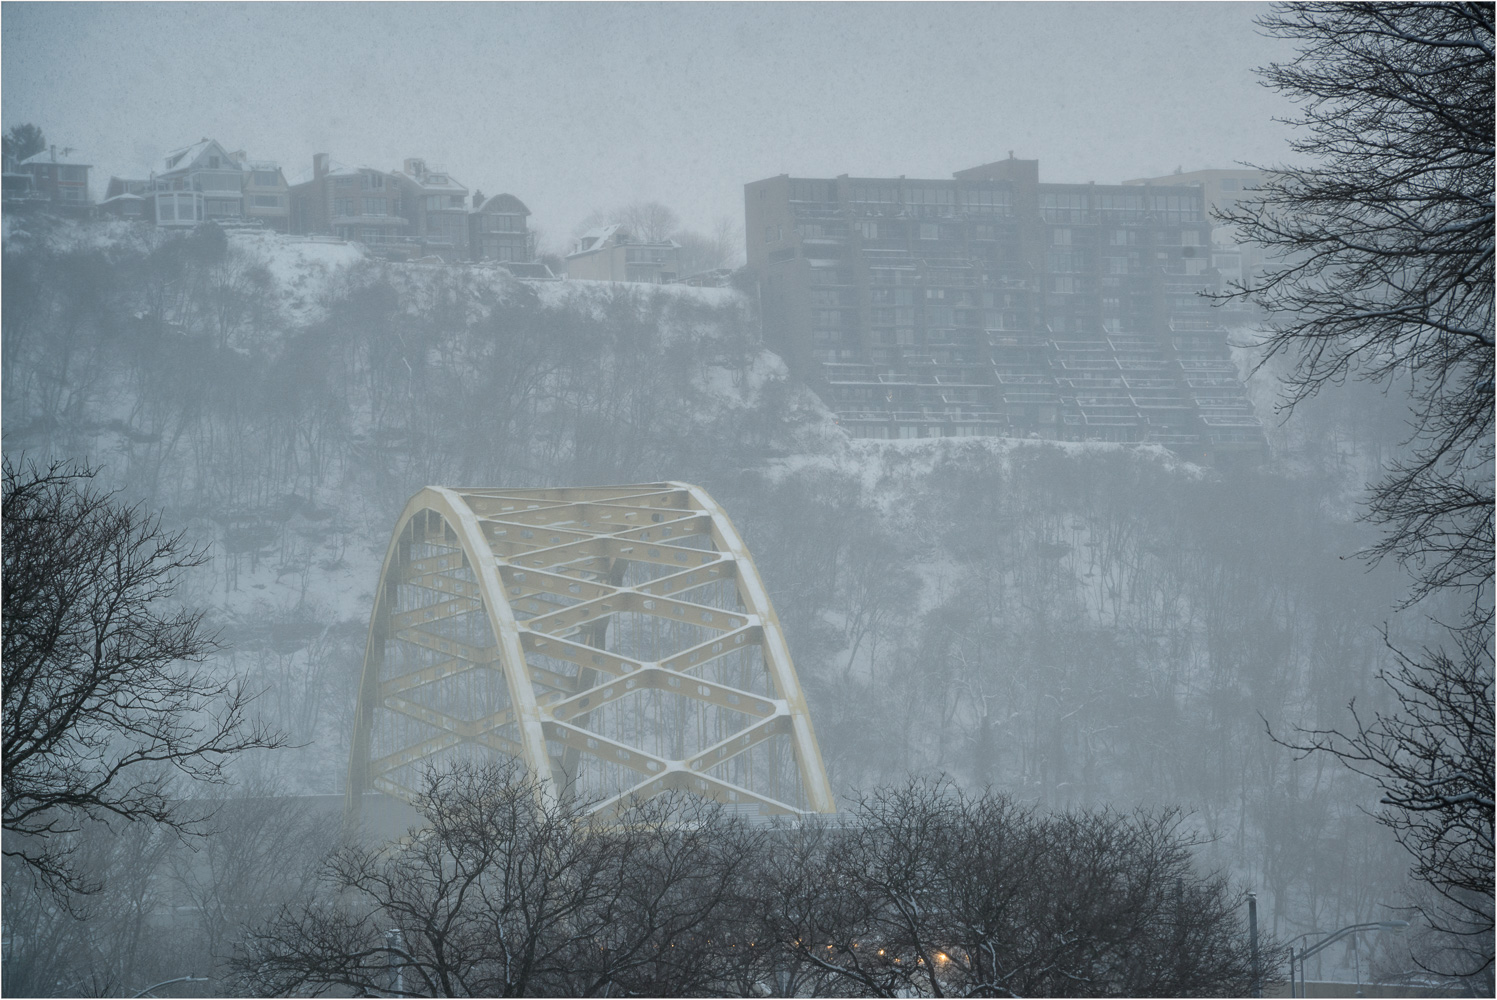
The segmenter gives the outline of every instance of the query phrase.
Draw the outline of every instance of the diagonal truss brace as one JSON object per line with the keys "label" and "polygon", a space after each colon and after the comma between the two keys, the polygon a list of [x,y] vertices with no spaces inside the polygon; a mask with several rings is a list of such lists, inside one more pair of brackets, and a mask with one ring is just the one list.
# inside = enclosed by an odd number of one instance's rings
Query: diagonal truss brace
{"label": "diagonal truss brace", "polygon": [[[555,795],[580,758],[606,762],[636,774],[640,780],[595,804],[597,812],[613,812],[631,801],[676,788],[781,815],[835,810],[803,696],[777,619],[745,546],[725,514],[704,491],[684,483],[546,490],[460,490],[430,486],[411,499],[397,524],[381,573],[360,689],[347,789],[347,818],[356,819],[360,794],[371,787],[410,797],[397,771],[469,743],[522,761],[547,795]],[[638,691],[666,692],[718,710],[721,719],[741,719],[736,732],[680,759],[669,759],[596,729],[594,713]],[[781,735],[790,741],[805,805],[798,806],[708,772]],[[624,613],[705,629],[710,638],[651,661],[603,649],[608,622]],[[421,692],[459,681],[474,671],[499,671],[509,705],[479,718],[459,718],[421,703]],[[752,647],[758,650],[772,697],[698,677],[693,672],[723,656]],[[379,757],[371,757],[371,730],[379,712],[412,720],[429,733]],[[441,656],[436,662],[381,678],[385,644],[392,640]],[[445,622],[481,614],[493,639],[492,646],[460,641],[440,631]],[[722,583],[737,589],[739,611],[687,599],[692,590]],[[437,599],[429,605],[396,610],[397,586],[420,588]],[[629,563],[652,565],[659,574],[635,586],[622,585],[622,568]],[[412,556],[415,544],[443,547],[443,554]],[[679,544],[692,536],[710,538],[708,549]],[[541,657],[567,665],[563,671],[533,661]]]}

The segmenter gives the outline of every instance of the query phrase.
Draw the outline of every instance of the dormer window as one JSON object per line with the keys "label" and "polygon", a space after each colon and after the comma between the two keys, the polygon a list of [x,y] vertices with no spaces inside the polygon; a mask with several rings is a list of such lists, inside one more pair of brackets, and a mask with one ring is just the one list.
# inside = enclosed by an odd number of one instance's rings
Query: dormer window
{"label": "dormer window", "polygon": [[208,158],[209,162],[208,164],[210,169],[218,169],[221,165],[220,157],[216,155],[213,155]]}

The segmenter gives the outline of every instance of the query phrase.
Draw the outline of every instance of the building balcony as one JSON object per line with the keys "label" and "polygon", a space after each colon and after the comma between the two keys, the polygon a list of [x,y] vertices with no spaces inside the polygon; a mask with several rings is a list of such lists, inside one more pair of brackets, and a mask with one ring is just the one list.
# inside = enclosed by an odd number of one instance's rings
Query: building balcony
{"label": "building balcony", "polygon": [[404,228],[409,226],[409,220],[401,216],[395,215],[334,215],[332,219],[331,225],[389,226]]}

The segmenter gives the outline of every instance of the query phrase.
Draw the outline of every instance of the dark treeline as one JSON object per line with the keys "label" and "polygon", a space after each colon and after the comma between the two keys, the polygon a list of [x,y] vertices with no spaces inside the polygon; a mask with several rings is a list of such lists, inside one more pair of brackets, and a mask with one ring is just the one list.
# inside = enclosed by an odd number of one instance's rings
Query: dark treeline
{"label": "dark treeline", "polygon": [[[91,460],[130,497],[148,500],[212,553],[184,591],[222,627],[220,665],[264,689],[260,709],[302,749],[244,763],[259,790],[337,793],[346,756],[369,601],[390,525],[407,498],[425,484],[535,486],[676,480],[700,482],[731,512],[748,541],[785,626],[838,795],[944,773],[966,790],[996,789],[1033,824],[1051,823],[1040,810],[1180,809],[1173,834],[1194,841],[1196,862],[1258,887],[1265,927],[1280,937],[1384,916],[1407,892],[1397,848],[1361,811],[1377,804],[1370,784],[1318,760],[1294,760],[1263,729],[1335,722],[1349,700],[1380,706],[1376,670],[1392,661],[1377,627],[1397,600],[1396,575],[1345,559],[1370,543],[1348,500],[1401,430],[1381,397],[1352,393],[1297,414],[1297,437],[1274,428],[1275,458],[1261,466],[1197,468],[1161,450],[986,440],[850,444],[759,342],[751,297],[732,292],[521,284],[495,271],[294,257],[294,245],[203,230],[180,240],[102,228],[10,230],[3,270],[5,451]],[[1399,644],[1416,647],[1430,625],[1416,610],[1388,621]],[[150,850],[150,837],[133,829],[107,851]],[[96,915],[141,906],[107,897],[88,902]]]}
{"label": "dark treeline", "polygon": [[[534,784],[496,763],[429,775],[418,807],[424,820],[395,851],[380,843],[332,845],[289,800],[229,799],[206,819],[214,832],[196,853],[142,824],[113,837],[87,837],[106,890],[88,901],[87,920],[35,903],[7,912],[12,934],[25,938],[4,967],[7,994],[115,995],[191,972],[213,991],[232,995],[589,996],[1232,996],[1250,993],[1254,973],[1240,899],[1225,877],[1200,873],[1178,815],[1168,811],[1042,813],[993,792],[965,796],[948,783],[909,781],[854,801],[840,821],[789,828],[755,827],[698,798],[656,799],[603,826],[588,820],[576,806],[542,801]],[[1272,981],[1274,955],[1265,948],[1263,959]]]}

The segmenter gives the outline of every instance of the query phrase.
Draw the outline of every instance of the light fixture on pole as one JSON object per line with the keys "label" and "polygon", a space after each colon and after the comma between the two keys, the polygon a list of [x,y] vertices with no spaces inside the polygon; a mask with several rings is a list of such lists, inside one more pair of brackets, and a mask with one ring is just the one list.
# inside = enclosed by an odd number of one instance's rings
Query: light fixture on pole
{"label": "light fixture on pole", "polygon": [[[1390,930],[1401,933],[1409,927],[1409,922],[1402,920],[1390,920],[1349,925],[1328,935],[1312,945],[1301,949],[1296,953],[1291,947],[1290,956],[1290,977],[1291,997],[1304,997],[1306,981],[1306,960],[1342,938],[1362,931],[1379,930]],[[1300,969],[1299,992],[1295,993],[1295,979],[1294,972],[1296,961]]]}

